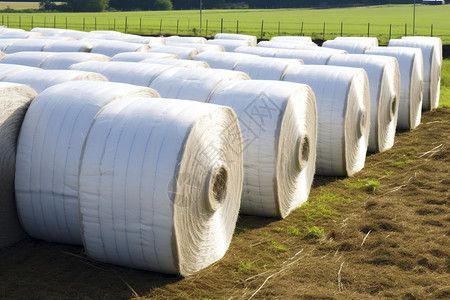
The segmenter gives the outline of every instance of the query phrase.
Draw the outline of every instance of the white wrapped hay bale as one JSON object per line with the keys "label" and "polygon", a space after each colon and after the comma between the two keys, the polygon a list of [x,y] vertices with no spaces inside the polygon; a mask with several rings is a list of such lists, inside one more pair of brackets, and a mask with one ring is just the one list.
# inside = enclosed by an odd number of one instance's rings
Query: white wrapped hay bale
{"label": "white wrapped hay bale", "polygon": [[230,108],[214,105],[169,99],[154,99],[133,98],[111,103],[96,116],[85,142],[80,168],[80,205],[83,239],[87,254],[94,259],[125,266],[186,276],[202,269],[222,258],[228,248],[234,231],[240,204],[239,198],[242,190],[242,143],[239,126],[236,116]]}
{"label": "white wrapped hay bale", "polygon": [[166,44],[171,46],[180,47],[188,47],[196,49],[199,53],[211,51],[216,52],[224,52],[225,50],[223,46],[219,45],[206,44],[194,43],[182,43],[170,41],[167,41]]}
{"label": "white wrapped hay bale", "polygon": [[250,54],[256,55],[264,57],[275,57],[276,53],[278,53],[281,49],[273,48],[257,47],[249,46],[243,46],[235,49],[234,52]]}
{"label": "white wrapped hay bale", "polygon": [[140,62],[145,63],[158,64],[167,65],[168,65],[186,68],[210,68],[210,67],[206,62],[202,61],[189,60],[181,59],[146,59]]}
{"label": "white wrapped hay bale", "polygon": [[45,39],[40,39],[34,38],[36,39],[17,39],[17,41],[13,43],[6,47],[3,51],[7,54],[25,51],[43,51],[44,48],[48,45],[55,42],[55,40]]}
{"label": "white wrapped hay bale", "polygon": [[249,54],[232,52],[218,52],[220,53],[212,52],[204,52],[198,54],[193,60],[206,62],[211,68],[222,69],[232,70],[238,62],[254,58],[258,58],[258,56]]}
{"label": "white wrapped hay bale", "polygon": [[40,33],[45,37],[55,37],[63,35],[66,30],[65,29],[49,28],[34,27],[29,31],[35,33]]}
{"label": "white wrapped hay bale", "polygon": [[35,69],[39,69],[37,68],[27,66],[12,64],[0,64],[0,81],[7,77],[18,73],[23,71]]}
{"label": "white wrapped hay bale", "polygon": [[128,34],[121,40],[125,42],[137,43],[146,44],[150,46],[151,47],[159,45],[165,45],[166,43],[164,38],[162,37],[143,36]]}
{"label": "white wrapped hay bale", "polygon": [[231,81],[223,84],[214,91],[209,103],[230,106],[236,113],[239,119],[244,141],[244,182],[241,200],[241,212],[248,214],[284,218],[294,209],[307,200],[315,171],[317,132],[317,120],[315,99],[312,91],[308,86],[287,82],[251,80],[249,81]]}
{"label": "white wrapped hay bale", "polygon": [[34,32],[30,32],[18,29],[6,28],[9,30],[5,31],[2,31],[0,34],[0,39],[8,39],[12,38],[17,39],[31,39],[33,38],[42,36],[42,34],[40,33]]}
{"label": "white wrapped hay bale", "polygon": [[110,59],[113,61],[117,61],[134,62],[138,62],[142,61],[146,59],[178,59],[178,56],[173,54],[164,53],[142,52],[124,52],[115,55]]}
{"label": "white wrapped hay bale", "polygon": [[277,42],[282,42],[298,44],[305,43],[312,43],[312,41],[311,37],[307,36],[275,36],[271,38],[270,41]]}
{"label": "white wrapped hay bale", "polygon": [[236,63],[233,70],[243,72],[248,74],[252,80],[282,80],[288,69],[303,65],[303,61],[299,59],[269,58],[271,57],[258,57],[242,60]]}
{"label": "white wrapped hay bale", "polygon": [[38,93],[40,93],[49,87],[62,83],[70,81],[90,80],[93,81],[107,81],[107,79],[99,73],[70,70],[49,70],[34,69],[30,70],[26,70],[6,77],[1,81],[7,82],[20,83],[28,85],[34,89]]}
{"label": "white wrapped hay bale", "polygon": [[104,40],[117,41],[121,41],[125,36],[125,34],[117,31],[103,30],[94,30],[89,32],[85,38],[86,39],[93,39]]}
{"label": "white wrapped hay bale", "polygon": [[1,60],[1,64],[12,64],[28,66],[33,67],[40,67],[43,62],[49,57],[50,57],[56,54],[51,52],[31,51],[26,51],[22,52],[18,52],[10,54],[5,55]]}
{"label": "white wrapped hay bale", "polygon": [[72,70],[76,70],[99,73],[106,77],[110,82],[128,83],[148,87],[152,81],[160,75],[172,68],[178,68],[170,65],[152,64],[141,64],[137,62],[102,62],[93,61],[89,62],[75,64],[70,67]]}
{"label": "white wrapped hay bale", "polygon": [[261,41],[255,46],[260,47],[270,48],[287,49],[293,49],[291,50],[298,49],[296,50],[303,49],[319,49],[318,45],[312,42],[308,43],[307,42],[303,43],[294,43],[286,41]]}
{"label": "white wrapped hay bale", "polygon": [[192,44],[192,43],[205,44],[206,42],[206,38],[202,37],[182,36],[184,37],[178,36],[168,36],[170,37],[165,37],[166,43],[167,45],[167,42],[181,43],[185,43]]}
{"label": "white wrapped hay bale", "polygon": [[336,55],[331,57],[328,61],[329,65],[363,68],[366,72],[369,79],[371,104],[369,144],[368,149],[369,152],[381,152],[391,148],[394,143],[398,114],[400,87],[400,74],[397,60],[393,57],[363,54],[349,54],[347,55]]}
{"label": "white wrapped hay bale", "polygon": [[433,43],[435,43],[437,50],[441,53],[437,56],[440,56],[441,60],[441,64],[442,63],[443,57],[443,51],[442,42],[441,38],[437,37],[421,36],[403,36],[402,39],[417,40],[425,41]]}
{"label": "white wrapped hay bale", "polygon": [[257,40],[256,36],[240,34],[221,33],[217,33],[214,38],[214,40],[224,40],[222,39],[229,40],[240,40],[249,42],[249,46],[256,46],[257,42]]}
{"label": "white wrapped hay bale", "polygon": [[71,65],[78,63],[92,61],[109,61],[112,59],[109,57],[101,54],[81,52],[66,52],[64,53],[58,53],[52,56],[47,58],[42,62],[40,66],[42,69],[53,70],[68,70]]}
{"label": "white wrapped hay bale", "polygon": [[193,59],[199,52],[198,50],[192,47],[180,47],[172,46],[166,45],[168,46],[151,46],[153,47],[147,51],[149,52],[164,53],[173,54],[177,56],[181,59]]}
{"label": "white wrapped hay bale", "polygon": [[327,63],[331,56],[338,54],[331,51],[324,51],[302,50],[297,50],[281,49],[276,53],[275,57],[282,58],[301,59],[305,64],[318,65],[323,65]]}
{"label": "white wrapped hay bale", "polygon": [[373,41],[369,40],[365,40],[343,39],[336,39],[334,40],[329,40],[325,41],[322,45],[323,48],[331,48],[335,49],[344,50],[348,52],[350,54],[363,54],[366,52],[365,51],[377,46],[379,45],[374,46],[374,45]]}
{"label": "white wrapped hay bale", "polygon": [[250,41],[244,40],[223,39],[215,39],[213,40],[207,40],[206,42],[207,44],[224,46],[222,47],[228,52],[234,52],[235,49],[242,46],[252,46],[252,44]]}
{"label": "white wrapped hay bale", "polygon": [[377,47],[379,46],[378,39],[375,37],[337,37],[333,40],[339,40],[356,42],[370,45],[373,47]]}
{"label": "white wrapped hay bale", "polygon": [[43,50],[43,51],[48,52],[90,52],[93,47],[96,44],[91,41],[87,40],[74,40],[72,41],[56,41],[51,44],[46,46]]}
{"label": "white wrapped hay bale", "polygon": [[366,54],[391,56],[396,58],[399,64],[400,78],[400,91],[398,115],[397,129],[409,130],[415,128],[420,124],[422,107],[423,87],[423,61],[422,52],[419,48],[397,47],[377,47],[366,51]]}
{"label": "white wrapped hay bale", "polygon": [[94,39],[94,45],[90,52],[93,53],[97,53],[105,55],[111,57],[119,53],[126,52],[135,52],[146,51],[151,48],[149,45],[137,43],[132,43],[120,41],[112,40],[102,40]]}
{"label": "white wrapped hay bale", "polygon": [[0,51],[2,51],[3,52],[8,46],[13,44],[13,43],[17,42],[17,39],[14,39],[0,38]]}
{"label": "white wrapped hay bale", "polygon": [[0,249],[17,242],[22,239],[25,235],[18,219],[15,201],[15,194],[14,185],[17,141],[20,129],[28,107],[36,94],[30,87],[23,85],[1,82],[0,85],[0,179]]}
{"label": "white wrapped hay bale", "polygon": [[307,84],[312,88],[316,98],[318,121],[318,133],[316,167],[316,173],[320,175],[335,176],[350,176],[363,169],[366,156],[370,126],[370,100],[369,85],[366,73],[363,69],[332,66],[319,66],[305,65],[288,71],[283,80]]}
{"label": "white wrapped hay bale", "polygon": [[201,102],[208,102],[211,96],[219,86],[226,82],[234,80],[248,80],[250,79],[246,73],[222,69],[190,68],[173,68],[159,75],[151,82],[149,86],[157,91],[163,98],[170,98],[190,100]]}
{"label": "white wrapped hay bale", "polygon": [[40,94],[30,106],[23,123],[18,142],[15,185],[18,211],[20,218],[25,230],[33,237],[50,241],[81,245],[82,241],[80,230],[80,219],[78,207],[78,174],[82,147],[92,121],[96,115],[107,103],[124,98],[136,96],[149,97],[158,96],[156,92],[150,89],[129,85],[105,82],[83,81],[63,83],[49,88]]}
{"label": "white wrapped hay bale", "polygon": [[439,43],[434,40],[415,38],[412,39],[390,39],[388,46],[390,47],[394,46],[405,47],[419,48],[422,50],[424,67],[423,90],[423,101],[422,106],[423,110],[430,110],[439,107],[440,87],[441,70],[442,62],[442,48]]}
{"label": "white wrapped hay bale", "polygon": [[87,37],[90,34],[87,32],[80,31],[76,30],[66,29],[62,32],[61,32],[60,36],[69,37],[73,38],[77,40],[80,40]]}

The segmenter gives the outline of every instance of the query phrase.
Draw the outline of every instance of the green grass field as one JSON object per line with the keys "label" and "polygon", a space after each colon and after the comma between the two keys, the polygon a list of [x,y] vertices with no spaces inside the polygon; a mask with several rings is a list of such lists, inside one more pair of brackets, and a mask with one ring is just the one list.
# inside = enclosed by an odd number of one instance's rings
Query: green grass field
{"label": "green grass field", "polygon": [[[171,34],[212,36],[218,32],[240,33],[261,36],[261,26],[263,21],[263,36],[266,40],[275,35],[307,35],[317,38],[322,38],[325,24],[325,39],[331,39],[341,34],[341,21],[343,35],[366,36],[377,36],[382,44],[387,42],[391,30],[391,38],[398,38],[405,34],[405,23],[407,35],[412,35],[413,21],[413,5],[386,5],[382,6],[363,7],[334,9],[287,9],[265,10],[203,10],[202,19],[202,30],[200,30],[200,18],[198,10],[180,11],[115,12],[91,13],[36,13],[32,14],[10,13],[1,14],[2,25],[19,28],[28,29],[35,27],[49,27],[66,28],[66,20],[68,28],[87,31],[94,30],[115,30],[125,32],[125,23],[127,33],[148,34]],[[416,5],[416,20],[415,35],[430,35],[433,24],[433,36],[440,36],[445,43],[450,41],[450,5],[438,6]],[[223,18],[223,29],[221,22]]]}
{"label": "green grass field", "polygon": [[443,60],[441,75],[441,86],[440,103],[440,107],[450,107],[450,59]]}

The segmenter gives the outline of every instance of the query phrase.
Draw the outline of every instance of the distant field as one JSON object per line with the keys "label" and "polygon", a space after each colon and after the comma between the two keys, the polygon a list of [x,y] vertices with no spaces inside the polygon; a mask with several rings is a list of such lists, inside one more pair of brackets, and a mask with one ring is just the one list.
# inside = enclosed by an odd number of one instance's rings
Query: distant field
{"label": "distant field", "polygon": [[[390,32],[392,38],[397,38],[405,34],[412,35],[413,21],[413,5],[386,5],[382,6],[363,7],[334,9],[288,9],[266,10],[203,10],[202,19],[202,30],[200,30],[200,18],[198,10],[180,11],[115,12],[93,13],[75,13],[5,14],[1,15],[3,25],[28,29],[32,27],[53,27],[66,28],[66,21],[68,28],[87,31],[94,30],[112,30],[125,31],[125,22],[127,22],[126,31],[130,33],[145,34],[171,34],[212,36],[218,32],[236,32],[255,35],[261,38],[261,26],[263,21],[263,38],[267,39],[275,35],[307,35],[317,38],[331,39],[341,34],[341,21],[342,23],[342,35],[377,36],[383,44],[388,41]],[[450,43],[450,5],[438,6],[416,5],[416,35],[430,35],[433,25],[433,35],[441,37],[444,42]],[[223,28],[220,20],[223,19]]]}
{"label": "distant field", "polygon": [[9,8],[18,10],[21,9],[38,9],[39,7],[39,2],[10,2],[0,1],[0,9],[4,9]]}

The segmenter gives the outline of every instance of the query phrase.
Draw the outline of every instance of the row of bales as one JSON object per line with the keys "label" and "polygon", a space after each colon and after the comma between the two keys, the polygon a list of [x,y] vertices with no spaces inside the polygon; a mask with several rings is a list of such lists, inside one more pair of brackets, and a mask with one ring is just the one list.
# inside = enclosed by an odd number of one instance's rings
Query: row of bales
{"label": "row of bales", "polygon": [[125,266],[186,276],[202,269],[221,258],[228,249],[239,213],[258,216],[283,218],[307,200],[315,174],[326,176],[351,176],[363,168],[367,153],[384,152],[393,146],[396,130],[410,130],[420,125],[421,111],[438,107],[442,46],[440,38],[410,37],[390,41],[388,47],[379,47],[376,38],[337,38],[318,47],[309,37],[279,37],[257,43],[255,36],[219,34],[212,40],[196,37],[145,37],[108,31],[81,32],[72,30],[35,28],[30,31],[0,28],[0,247],[14,244],[26,234],[42,240],[84,246],[88,255],[97,260]]}

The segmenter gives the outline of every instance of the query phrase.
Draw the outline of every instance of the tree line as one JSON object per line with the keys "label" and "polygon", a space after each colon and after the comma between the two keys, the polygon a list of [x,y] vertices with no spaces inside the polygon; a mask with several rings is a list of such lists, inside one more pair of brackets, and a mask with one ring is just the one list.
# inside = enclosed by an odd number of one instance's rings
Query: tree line
{"label": "tree line", "polygon": [[[136,10],[180,10],[199,9],[201,1],[203,9],[212,9],[217,8],[232,7],[237,3],[239,7],[256,8],[318,8],[345,7],[363,5],[371,5],[394,4],[411,3],[411,0],[318,0],[257,0],[249,0],[245,1],[235,0],[230,1],[220,0],[69,0],[64,4],[56,5],[54,1],[46,0],[40,1],[40,7],[44,10],[72,11],[79,12],[84,11],[89,12],[103,11],[109,9],[125,11]],[[15,1],[24,1],[22,0],[12,0]]]}

